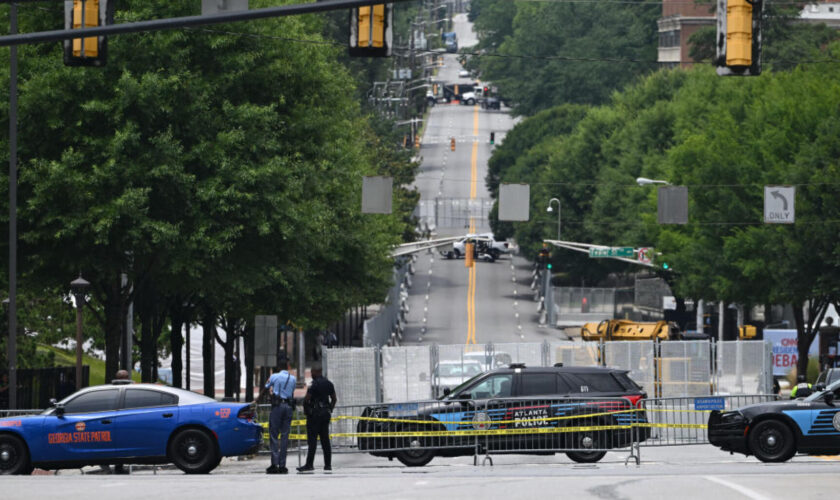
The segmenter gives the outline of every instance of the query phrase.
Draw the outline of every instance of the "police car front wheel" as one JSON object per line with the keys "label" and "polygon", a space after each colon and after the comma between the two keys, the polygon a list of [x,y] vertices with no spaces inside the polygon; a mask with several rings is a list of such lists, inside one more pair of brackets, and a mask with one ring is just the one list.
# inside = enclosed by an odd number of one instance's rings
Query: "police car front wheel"
{"label": "police car front wheel", "polygon": [[33,469],[30,463],[29,454],[26,446],[20,438],[12,435],[0,435],[0,474],[5,475],[30,474]]}
{"label": "police car front wheel", "polygon": [[171,441],[169,449],[170,458],[177,467],[187,474],[206,474],[216,467],[219,463],[213,439],[207,432],[199,429],[185,429],[177,433]]}
{"label": "police car front wheel", "polygon": [[419,450],[414,449],[410,450],[402,451],[396,453],[396,458],[405,465],[411,467],[419,467],[427,465],[434,457],[434,451],[430,450]]}
{"label": "police car front wheel", "polygon": [[775,420],[765,420],[754,426],[750,431],[748,439],[750,449],[755,456],[763,462],[785,462],[794,456],[796,451],[793,432],[789,426],[782,422]]}

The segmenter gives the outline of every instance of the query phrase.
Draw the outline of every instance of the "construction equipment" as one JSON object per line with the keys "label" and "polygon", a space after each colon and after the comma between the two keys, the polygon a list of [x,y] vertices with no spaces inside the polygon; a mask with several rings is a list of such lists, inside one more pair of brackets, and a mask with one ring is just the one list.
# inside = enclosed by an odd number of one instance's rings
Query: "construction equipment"
{"label": "construction equipment", "polygon": [[664,321],[650,322],[638,322],[618,319],[620,320],[604,320],[598,323],[592,322],[584,324],[581,329],[582,340],[590,341],[649,340],[657,339],[664,340],[680,339],[680,332],[676,324]]}

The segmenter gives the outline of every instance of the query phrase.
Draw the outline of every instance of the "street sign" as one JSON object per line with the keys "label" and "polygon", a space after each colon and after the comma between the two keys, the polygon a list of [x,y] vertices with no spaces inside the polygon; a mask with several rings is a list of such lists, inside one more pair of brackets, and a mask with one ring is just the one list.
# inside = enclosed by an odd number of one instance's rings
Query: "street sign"
{"label": "street sign", "polygon": [[634,257],[635,251],[633,247],[604,247],[600,248],[589,248],[589,258],[608,258],[619,257],[630,258]]}
{"label": "street sign", "polygon": [[274,367],[277,363],[277,315],[256,315],[255,320],[254,351],[255,358],[254,363],[255,366],[266,367]]}
{"label": "street sign", "polygon": [[687,224],[688,218],[688,199],[686,186],[660,186],[657,192],[658,220],[658,224]]}
{"label": "street sign", "polygon": [[795,186],[765,186],[764,197],[764,223],[784,223],[791,224],[795,222]]}
{"label": "street sign", "polygon": [[500,184],[498,217],[500,221],[529,221],[530,186],[527,184],[511,184],[504,183]]}
{"label": "street sign", "polygon": [[725,409],[725,402],[724,398],[720,397],[699,397],[694,399],[695,412],[696,411],[723,410]]}
{"label": "street sign", "polygon": [[375,214],[392,214],[393,182],[393,177],[377,176],[368,177],[363,177],[362,196],[362,213]]}
{"label": "street sign", "polygon": [[637,260],[641,263],[645,264],[649,264],[652,262],[654,255],[654,249],[650,247],[643,247],[638,250]]}

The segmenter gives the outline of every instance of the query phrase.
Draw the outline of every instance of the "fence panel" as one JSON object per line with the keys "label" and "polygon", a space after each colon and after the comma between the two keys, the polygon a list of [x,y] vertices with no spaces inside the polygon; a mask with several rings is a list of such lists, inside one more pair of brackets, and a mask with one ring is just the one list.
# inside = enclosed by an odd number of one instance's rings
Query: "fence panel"
{"label": "fence panel", "polygon": [[452,389],[476,375],[493,368],[493,351],[492,346],[483,344],[479,345],[469,344],[471,345],[443,345],[437,346],[437,355],[433,363],[433,379],[432,384],[434,397],[442,396],[445,389]]}
{"label": "fence panel", "polygon": [[543,343],[523,343],[495,343],[492,345],[493,349],[493,356],[497,366],[506,366],[512,363],[523,363],[528,367],[537,367],[543,365]]}
{"label": "fence panel", "polygon": [[611,341],[604,343],[604,357],[606,366],[614,368],[629,370],[629,376],[637,383],[650,395],[655,394],[655,366],[654,353],[655,345],[653,341]]}
{"label": "fence panel", "polygon": [[717,343],[718,355],[717,394],[767,394],[772,393],[772,345],[768,341],[725,341]]}
{"label": "fence panel", "polygon": [[382,366],[383,400],[387,402],[427,400],[432,398],[431,354],[429,345],[423,346],[386,346],[382,348]]}
{"label": "fence panel", "polygon": [[643,425],[650,428],[649,434],[640,444],[645,447],[690,445],[695,444],[708,444],[707,427],[708,420],[711,410],[705,409],[707,403],[722,403],[722,410],[733,410],[751,404],[776,400],[776,395],[734,395],[697,398],[691,397],[657,398],[646,399],[639,402],[649,423]]}
{"label": "fence panel", "polygon": [[563,363],[563,366],[598,366],[600,363],[600,345],[595,342],[570,342],[551,342],[549,345],[549,365],[552,366],[557,363]]}
{"label": "fence panel", "polygon": [[704,339],[699,341],[668,341],[659,343],[660,355],[657,368],[658,379],[657,384],[659,397],[693,396],[701,396],[710,395],[712,390],[711,377],[711,366],[710,343]]}

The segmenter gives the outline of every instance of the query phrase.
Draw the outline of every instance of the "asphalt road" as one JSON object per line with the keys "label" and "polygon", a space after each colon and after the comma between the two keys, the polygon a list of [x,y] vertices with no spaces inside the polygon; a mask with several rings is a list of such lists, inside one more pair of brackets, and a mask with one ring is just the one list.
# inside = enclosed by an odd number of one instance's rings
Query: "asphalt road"
{"label": "asphalt road", "polygon": [[[626,453],[609,453],[601,463],[589,465],[575,464],[562,455],[552,456],[507,455],[494,457],[494,465],[474,466],[472,457],[436,459],[423,468],[407,468],[395,461],[356,454],[335,455],[332,474],[321,471],[322,459],[317,457],[315,474],[264,475],[269,460],[265,456],[243,461],[227,459],[209,476],[186,476],[171,468],[161,469],[155,474],[147,468],[126,476],[92,474],[82,475],[76,470],[62,471],[56,476],[3,477],[2,482],[3,499],[58,498],[67,500],[97,498],[141,499],[154,498],[341,498],[425,499],[434,498],[488,498],[669,499],[683,500],[700,499],[822,499],[835,497],[840,487],[840,464],[837,457],[798,457],[786,464],[763,464],[752,458],[728,455],[710,446],[688,446],[677,448],[642,449],[642,465],[625,465]],[[296,464],[297,455],[291,455],[289,465]]]}
{"label": "asphalt road", "polygon": [[[462,260],[446,260],[436,253],[420,253],[415,266],[416,272],[410,293],[405,343],[470,344],[541,341],[547,338],[561,338],[559,331],[539,327],[536,306],[530,286],[532,280],[530,264],[522,258],[506,257],[494,263],[478,262],[472,272],[474,285],[470,287],[470,273]],[[485,184],[488,161],[495,146],[490,144],[490,131],[495,132],[495,140],[498,145],[515,123],[505,107],[500,111],[458,104],[439,104],[431,109],[420,150],[421,164],[416,183],[423,202],[443,201],[452,210],[456,204],[479,203],[490,199]],[[475,232],[490,232],[486,219],[480,212],[476,217],[449,218],[440,216],[436,228],[438,237],[467,234],[472,227]],[[462,69],[455,54],[446,54],[437,79],[453,83],[472,83],[473,79],[457,76]],[[454,27],[461,47],[471,46],[476,40],[464,13],[455,17]],[[454,137],[456,141],[455,151],[451,151],[450,140]]]}

